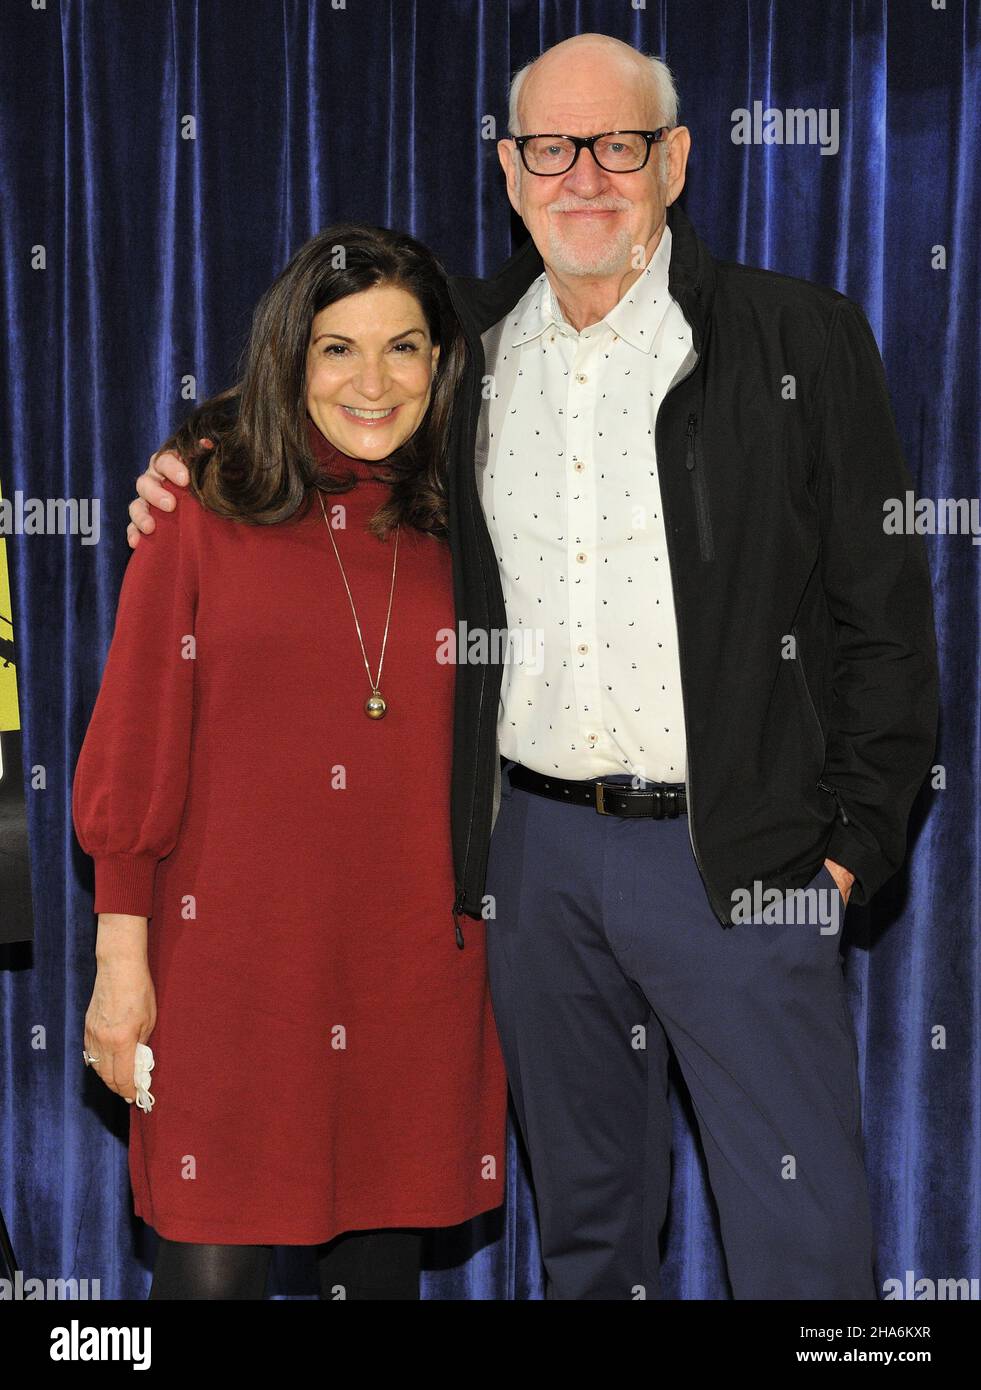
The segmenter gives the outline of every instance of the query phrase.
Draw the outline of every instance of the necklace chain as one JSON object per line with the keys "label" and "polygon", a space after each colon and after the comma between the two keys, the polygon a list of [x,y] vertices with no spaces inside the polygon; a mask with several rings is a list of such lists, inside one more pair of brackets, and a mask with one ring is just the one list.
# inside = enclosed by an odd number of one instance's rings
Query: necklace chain
{"label": "necklace chain", "polygon": [[400,525],[396,525],[396,533],[393,558],[391,585],[377,677],[373,679],[370,670],[361,629],[350,588],[326,511],[321,490],[318,487],[318,496],[330,538],[349,600],[354,619],[366,671],[373,697],[378,695],[391,615],[398,552]]}

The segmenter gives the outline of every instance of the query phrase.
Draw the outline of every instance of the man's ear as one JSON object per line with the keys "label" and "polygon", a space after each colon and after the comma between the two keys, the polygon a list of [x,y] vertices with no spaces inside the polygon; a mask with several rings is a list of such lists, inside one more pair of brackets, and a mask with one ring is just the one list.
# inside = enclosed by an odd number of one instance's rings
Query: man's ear
{"label": "man's ear", "polygon": [[665,185],[665,194],[666,204],[670,205],[676,201],[684,188],[687,162],[691,146],[691,136],[687,127],[679,126],[670,131],[667,155],[667,177]]}
{"label": "man's ear", "polygon": [[503,138],[497,142],[497,150],[500,162],[505,174],[507,191],[510,202],[516,213],[520,214],[519,177],[519,162],[520,158],[516,147],[510,138]]}

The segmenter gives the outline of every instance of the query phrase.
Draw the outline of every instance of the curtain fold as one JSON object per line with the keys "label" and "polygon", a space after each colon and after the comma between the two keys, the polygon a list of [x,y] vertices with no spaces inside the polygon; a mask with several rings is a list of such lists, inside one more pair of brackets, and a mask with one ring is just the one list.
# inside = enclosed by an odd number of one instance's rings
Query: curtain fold
{"label": "curtain fold", "polygon": [[[362,0],[339,9],[323,0],[47,0],[46,8],[5,7],[0,57],[2,371],[0,389],[6,496],[101,499],[101,542],[86,546],[74,535],[15,536],[7,542],[14,578],[37,942],[0,952],[0,1205],[26,1274],[100,1281],[102,1298],[145,1297],[154,1239],[133,1216],[126,1163],[128,1109],[82,1066],[82,1023],[94,976],[91,872],[72,835],[71,776],[105,661],[126,556],[126,509],[145,459],[194,402],[230,384],[255,302],[297,246],[333,219],[399,226],[431,245],[451,272],[490,274],[525,234],[506,198],[494,141],[506,132],[509,74],[546,47],[577,32],[608,32],[670,62],[694,141],[684,205],[714,254],[831,285],[864,306],[881,346],[899,430],[920,498],[970,498],[976,494],[978,157],[979,23],[975,5],[757,0],[661,0],[637,7],[614,0]],[[937,775],[915,806],[909,863],[868,908],[850,911],[847,977],[860,1046],[867,1159],[879,1240],[878,1279],[979,1277],[979,1176],[977,546],[968,535],[928,535],[944,688]],[[429,1240],[425,1298],[537,1299],[543,1296],[531,1187],[513,1134],[503,1211]],[[673,1203],[664,1241],[666,1297],[728,1298],[717,1226],[688,1097],[675,1086]],[[811,108],[824,113],[837,145],[735,142],[734,114]],[[316,1277],[304,1251],[278,1251],[270,1293],[278,1297],[313,1297]]]}

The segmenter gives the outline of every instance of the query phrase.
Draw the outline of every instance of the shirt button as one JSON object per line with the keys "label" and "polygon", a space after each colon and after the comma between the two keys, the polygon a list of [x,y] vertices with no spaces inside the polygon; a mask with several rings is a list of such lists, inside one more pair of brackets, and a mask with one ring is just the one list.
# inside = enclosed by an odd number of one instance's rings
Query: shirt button
{"label": "shirt button", "polygon": [[573,466],[575,471],[580,473],[585,469],[585,464],[581,461],[576,461]]}
{"label": "shirt button", "polygon": [[584,383],[588,380],[586,374],[580,372],[576,374],[575,380],[579,383]]}
{"label": "shirt button", "polygon": [[576,561],[580,563],[585,563],[587,559],[586,553],[581,551],[576,554]]}
{"label": "shirt button", "polygon": [[577,651],[580,655],[584,655],[588,654],[589,650],[588,644],[584,643],[580,643],[577,647]]}
{"label": "shirt button", "polygon": [[591,733],[587,735],[587,741],[591,743],[595,743],[598,739],[598,735],[595,733]]}

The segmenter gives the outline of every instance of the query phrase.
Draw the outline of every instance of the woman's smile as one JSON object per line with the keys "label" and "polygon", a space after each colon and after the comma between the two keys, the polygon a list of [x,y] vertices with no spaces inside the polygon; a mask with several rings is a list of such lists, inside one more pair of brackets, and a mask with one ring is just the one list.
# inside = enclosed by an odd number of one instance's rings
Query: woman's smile
{"label": "woman's smile", "polygon": [[398,405],[380,409],[366,409],[342,404],[338,407],[346,417],[359,425],[371,428],[386,424],[393,420],[400,407]]}

